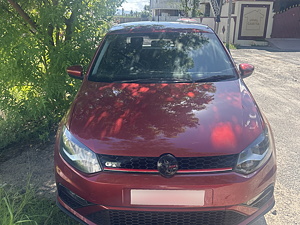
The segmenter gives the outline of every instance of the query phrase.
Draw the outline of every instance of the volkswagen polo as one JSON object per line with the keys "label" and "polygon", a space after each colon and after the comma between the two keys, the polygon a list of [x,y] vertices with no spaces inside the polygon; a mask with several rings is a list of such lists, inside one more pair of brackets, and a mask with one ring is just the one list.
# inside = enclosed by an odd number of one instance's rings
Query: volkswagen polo
{"label": "volkswagen polo", "polygon": [[64,211],[83,224],[209,224],[248,224],[268,212],[275,203],[273,194],[276,170],[274,142],[269,124],[255,102],[243,80],[253,72],[254,66],[247,64],[236,65],[228,52],[212,29],[204,25],[196,24],[157,22],[137,22],[117,25],[111,29],[103,39],[87,71],[80,66],[71,66],[66,70],[70,76],[84,80],[70,109],[59,126],[55,148],[55,170],[57,190],[57,204]]}

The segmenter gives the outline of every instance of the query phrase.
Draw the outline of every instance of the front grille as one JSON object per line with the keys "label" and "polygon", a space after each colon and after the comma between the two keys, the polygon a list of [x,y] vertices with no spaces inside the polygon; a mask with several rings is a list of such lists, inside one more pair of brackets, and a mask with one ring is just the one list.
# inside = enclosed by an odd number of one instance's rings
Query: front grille
{"label": "front grille", "polygon": [[[152,172],[157,172],[157,163],[160,157],[142,157],[126,156],[122,156],[108,155],[98,154],[98,157],[101,163],[105,170],[114,170],[118,169],[131,171],[136,172],[140,170]],[[222,169],[226,168],[232,169],[235,165],[237,161],[238,155],[234,153],[234,155],[211,156],[203,157],[177,157],[178,165],[178,172],[183,171],[181,172],[187,171],[186,172],[194,170],[195,171],[199,170],[201,173],[201,170],[205,170]],[[114,166],[107,166],[108,163]]]}
{"label": "front grille", "polygon": [[100,225],[102,224],[109,225],[171,225],[175,224],[178,225],[182,225],[186,224],[193,225],[205,224],[210,225],[233,225],[238,224],[247,218],[246,216],[236,212],[232,211],[215,211],[193,212],[161,212],[139,211],[132,211],[110,210],[105,210],[93,213],[87,216],[88,219],[93,222]]}

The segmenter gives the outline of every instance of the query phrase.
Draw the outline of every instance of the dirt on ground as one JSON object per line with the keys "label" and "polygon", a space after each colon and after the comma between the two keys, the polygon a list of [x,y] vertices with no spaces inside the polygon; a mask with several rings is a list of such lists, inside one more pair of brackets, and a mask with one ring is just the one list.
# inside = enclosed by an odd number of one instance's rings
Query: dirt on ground
{"label": "dirt on ground", "polygon": [[25,189],[29,185],[34,188],[38,191],[38,195],[48,198],[54,201],[56,188],[55,184],[54,171],[54,163],[53,158],[55,137],[53,135],[50,141],[46,143],[40,144],[32,144],[14,145],[6,149],[2,150],[0,162],[0,186],[16,187],[18,189]]}

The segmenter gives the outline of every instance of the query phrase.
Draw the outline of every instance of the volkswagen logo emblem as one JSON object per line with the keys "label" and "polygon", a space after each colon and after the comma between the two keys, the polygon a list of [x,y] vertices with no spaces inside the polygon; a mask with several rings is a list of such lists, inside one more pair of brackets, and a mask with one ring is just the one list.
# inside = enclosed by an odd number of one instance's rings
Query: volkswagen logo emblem
{"label": "volkswagen logo emblem", "polygon": [[163,154],[159,159],[157,163],[157,167],[160,174],[164,177],[169,178],[173,177],[176,173],[178,169],[178,163],[176,159],[173,155],[169,154]]}

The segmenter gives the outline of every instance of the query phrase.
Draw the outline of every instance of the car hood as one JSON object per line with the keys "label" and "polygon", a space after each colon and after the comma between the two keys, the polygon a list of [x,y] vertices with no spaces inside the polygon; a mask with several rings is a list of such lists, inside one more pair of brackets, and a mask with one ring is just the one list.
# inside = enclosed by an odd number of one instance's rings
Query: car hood
{"label": "car hood", "polygon": [[157,83],[153,84],[145,83],[101,83],[85,81],[78,94],[69,113],[67,125],[74,136],[85,145],[97,153],[113,155],[149,156],[157,157],[165,153],[170,153],[178,157],[206,156],[232,154],[239,153],[258,137],[263,129],[262,117],[251,95],[241,79],[231,81],[207,83]]}

